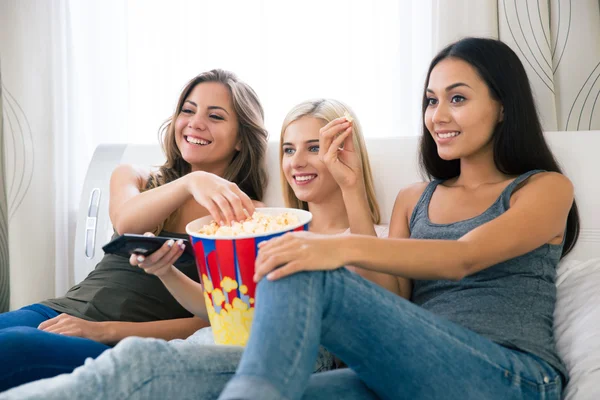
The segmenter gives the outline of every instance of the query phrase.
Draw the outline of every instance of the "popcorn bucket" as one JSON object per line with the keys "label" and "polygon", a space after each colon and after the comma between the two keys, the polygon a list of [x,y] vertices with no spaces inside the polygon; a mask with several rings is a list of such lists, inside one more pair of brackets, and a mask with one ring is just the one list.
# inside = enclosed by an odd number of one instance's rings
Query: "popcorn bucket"
{"label": "popcorn bucket", "polygon": [[255,269],[255,262],[259,243],[281,235],[287,232],[307,230],[313,215],[309,211],[287,208],[256,208],[257,213],[273,217],[286,213],[296,215],[299,222],[276,231],[256,234],[245,234],[226,236],[207,235],[198,233],[204,226],[210,224],[214,219],[210,216],[197,219],[186,225],[186,231],[194,248],[197,266],[202,284],[206,306],[216,344],[244,346],[248,339],[254,312],[256,285],[253,280]]}

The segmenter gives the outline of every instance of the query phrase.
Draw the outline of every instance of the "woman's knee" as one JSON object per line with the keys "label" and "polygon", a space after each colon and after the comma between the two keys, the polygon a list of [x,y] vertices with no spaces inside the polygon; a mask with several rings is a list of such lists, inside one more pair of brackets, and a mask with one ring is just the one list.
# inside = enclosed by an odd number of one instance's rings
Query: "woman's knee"
{"label": "woman's knee", "polygon": [[0,366],[0,373],[6,368],[16,371],[28,365],[38,359],[40,354],[52,344],[42,338],[45,332],[35,328],[18,326],[7,328],[0,330],[0,358],[3,362]]}
{"label": "woman's knee", "polygon": [[275,293],[279,294],[284,293],[288,295],[291,293],[298,295],[314,287],[315,284],[322,284],[325,277],[326,271],[303,271],[272,281],[264,278],[259,281],[257,285],[257,297],[261,293]]}
{"label": "woman's knee", "polygon": [[9,349],[22,352],[33,345],[39,345],[43,343],[43,337],[45,332],[35,328],[24,326],[18,326],[14,327],[11,327],[0,330],[0,347],[3,351]]}

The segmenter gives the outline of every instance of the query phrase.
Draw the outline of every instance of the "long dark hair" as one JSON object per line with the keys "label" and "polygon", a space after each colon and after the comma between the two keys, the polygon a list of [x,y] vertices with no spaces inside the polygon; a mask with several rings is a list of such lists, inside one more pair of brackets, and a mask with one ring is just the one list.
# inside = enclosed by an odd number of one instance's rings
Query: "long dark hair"
{"label": "long dark hair", "polygon": [[[431,62],[425,82],[422,104],[422,113],[424,118],[428,103],[426,91],[432,70],[438,63],[447,58],[461,59],[474,67],[489,89],[491,96],[503,106],[503,120],[497,125],[493,134],[493,150],[495,166],[501,172],[508,175],[519,175],[531,170],[538,169],[563,173],[546,142],[538,116],[530,84],[525,70],[519,58],[509,46],[499,40],[480,38],[466,38],[449,45],[438,53]],[[460,160],[443,160],[438,154],[436,144],[423,122],[422,134],[420,144],[420,162],[422,170],[430,178],[446,180],[460,175]],[[563,257],[571,251],[575,244],[579,235],[579,215],[575,200],[568,215],[564,246],[562,253]]]}

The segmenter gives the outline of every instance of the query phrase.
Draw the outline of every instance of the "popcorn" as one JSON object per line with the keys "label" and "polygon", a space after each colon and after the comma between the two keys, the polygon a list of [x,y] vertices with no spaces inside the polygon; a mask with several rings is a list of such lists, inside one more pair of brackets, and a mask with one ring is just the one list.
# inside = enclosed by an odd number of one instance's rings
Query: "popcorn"
{"label": "popcorn", "polygon": [[274,216],[268,215],[258,212],[254,212],[253,216],[241,222],[233,222],[231,226],[220,226],[214,221],[207,225],[204,225],[198,232],[199,234],[213,236],[217,237],[222,236],[235,236],[260,234],[285,230],[290,226],[299,224],[299,218],[294,214],[287,212]]}
{"label": "popcorn", "polygon": [[216,344],[244,346],[248,339],[254,314],[256,285],[253,279],[255,263],[259,242],[282,235],[289,231],[306,230],[311,219],[311,215],[308,211],[288,208],[257,208],[255,213],[251,216],[247,213],[247,219],[233,223],[229,226],[220,226],[208,216],[197,219],[186,226],[186,231],[190,237],[195,252],[198,269],[201,280],[206,309]]}
{"label": "popcorn", "polygon": [[344,113],[344,117],[346,118],[347,122],[353,123],[351,122],[353,122],[353,118],[347,110]]}
{"label": "popcorn", "polygon": [[[348,123],[352,123],[354,119],[351,115],[347,110],[345,110],[343,115],[346,120]],[[338,148],[339,151],[343,151],[344,149],[344,143],[341,143]],[[336,139],[343,133],[341,132],[337,134],[335,136]]]}

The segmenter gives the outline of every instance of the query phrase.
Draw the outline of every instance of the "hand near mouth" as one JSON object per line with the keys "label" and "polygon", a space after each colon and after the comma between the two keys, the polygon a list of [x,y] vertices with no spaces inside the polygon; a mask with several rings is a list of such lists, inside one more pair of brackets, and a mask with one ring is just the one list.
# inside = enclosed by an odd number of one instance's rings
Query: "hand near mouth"
{"label": "hand near mouth", "polygon": [[362,170],[360,158],[356,152],[352,137],[353,133],[353,122],[348,120],[345,116],[332,121],[320,129],[320,137],[319,158],[324,162],[338,184],[342,189],[354,187],[363,181],[362,174]]}

